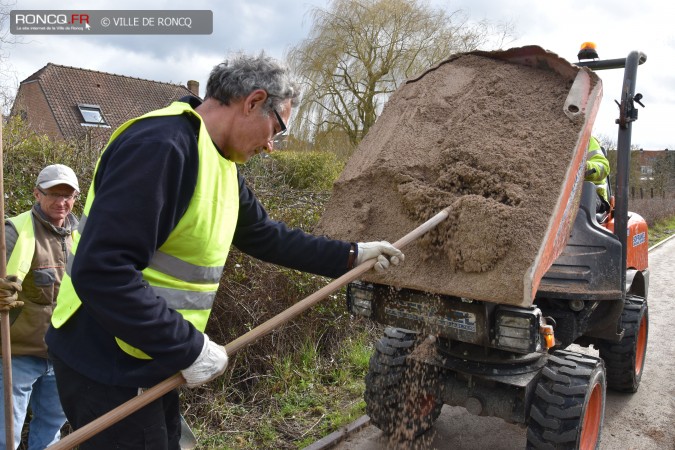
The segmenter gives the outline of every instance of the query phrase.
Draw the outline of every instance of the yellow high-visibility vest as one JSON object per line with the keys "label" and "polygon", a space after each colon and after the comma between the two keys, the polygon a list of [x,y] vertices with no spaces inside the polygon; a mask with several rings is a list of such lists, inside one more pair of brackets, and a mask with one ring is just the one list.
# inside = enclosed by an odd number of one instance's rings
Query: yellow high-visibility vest
{"label": "yellow high-visibility vest", "polygon": [[32,218],[32,209],[17,216],[7,219],[13,224],[17,231],[18,237],[9,260],[7,261],[6,272],[9,275],[16,275],[22,283],[30,269],[35,250],[35,237],[34,226]]}
{"label": "yellow high-visibility vest", "polygon": [[[211,139],[200,116],[187,103],[175,102],[169,106],[129,121],[118,128],[111,137],[107,147],[125,130],[136,121],[154,117],[189,114],[199,119],[198,150],[200,161],[195,190],[185,213],[162,246],[156,250],[148,266],[142,270],[143,277],[153,288],[157,295],[165,299],[168,307],[174,309],[201,331],[205,329],[236,227],[239,207],[239,191],[236,164],[221,156]],[[52,318],[52,325],[59,329],[77,310],[81,304],[72,283],[69,264],[59,293],[57,305]],[[79,235],[73,236],[72,257],[68,261],[73,261],[76,256],[79,237],[86,229],[87,216],[95,199],[94,182],[88,193],[83,215],[78,229]],[[127,353],[138,358],[151,359],[146,353],[116,338],[118,345]]]}
{"label": "yellow high-visibility vest", "polygon": [[590,137],[587,156],[587,172],[592,171],[585,178],[585,180],[593,182],[596,186],[596,191],[607,201],[609,201],[607,191],[607,178],[609,174],[609,163],[603,152],[599,143],[595,137]]}

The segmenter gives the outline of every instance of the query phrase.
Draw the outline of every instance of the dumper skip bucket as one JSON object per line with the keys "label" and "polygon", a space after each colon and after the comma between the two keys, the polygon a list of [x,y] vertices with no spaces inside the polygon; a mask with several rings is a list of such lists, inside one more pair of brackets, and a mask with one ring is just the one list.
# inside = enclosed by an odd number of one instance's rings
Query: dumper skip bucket
{"label": "dumper skip bucket", "polygon": [[531,46],[493,52],[477,51],[455,55],[402,85],[390,98],[377,121],[351,157],[334,188],[316,232],[351,241],[392,240],[451,204],[450,218],[406,250],[406,264],[382,274],[365,273],[363,280],[399,287],[499,303],[526,306],[531,305],[541,278],[564,248],[576,215],[584,174],[587,146],[603,90],[597,75],[539,47]]}

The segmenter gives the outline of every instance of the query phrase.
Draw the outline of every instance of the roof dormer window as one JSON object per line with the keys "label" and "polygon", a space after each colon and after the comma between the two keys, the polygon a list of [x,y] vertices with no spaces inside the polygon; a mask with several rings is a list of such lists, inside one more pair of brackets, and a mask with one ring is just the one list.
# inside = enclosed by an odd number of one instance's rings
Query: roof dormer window
{"label": "roof dormer window", "polygon": [[103,127],[110,128],[105,119],[101,111],[101,107],[99,105],[83,104],[78,104],[78,108],[81,114],[83,119],[82,126],[98,126]]}

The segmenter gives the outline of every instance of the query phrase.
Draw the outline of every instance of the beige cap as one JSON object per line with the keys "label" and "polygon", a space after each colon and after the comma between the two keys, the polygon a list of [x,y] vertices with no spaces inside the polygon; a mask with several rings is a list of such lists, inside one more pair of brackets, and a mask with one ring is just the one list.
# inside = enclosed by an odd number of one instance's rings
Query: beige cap
{"label": "beige cap", "polygon": [[60,164],[46,166],[39,174],[37,179],[36,186],[45,189],[61,184],[65,184],[73,187],[76,191],[80,191],[77,178],[74,172],[70,167]]}

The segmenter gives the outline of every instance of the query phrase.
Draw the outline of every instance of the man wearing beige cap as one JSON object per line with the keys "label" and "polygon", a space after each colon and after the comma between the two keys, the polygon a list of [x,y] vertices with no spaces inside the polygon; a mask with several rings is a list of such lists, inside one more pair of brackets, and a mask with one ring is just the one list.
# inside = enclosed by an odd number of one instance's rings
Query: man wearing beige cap
{"label": "man wearing beige cap", "polygon": [[[34,191],[36,201],[32,209],[6,221],[7,274],[21,284],[17,303],[10,309],[14,432],[14,448],[19,447],[22,427],[29,407],[32,413],[27,446],[29,450],[43,449],[60,439],[60,430],[66,419],[59,400],[52,363],[48,356],[44,336],[47,331],[72,244],[71,234],[77,227],[78,221],[71,211],[79,193],[79,186],[76,175],[71,168],[60,164],[46,166],[39,174]],[[4,433],[0,433],[0,448],[7,448]],[[0,408],[0,423],[4,423],[4,408]],[[4,385],[0,380],[0,392]]]}

